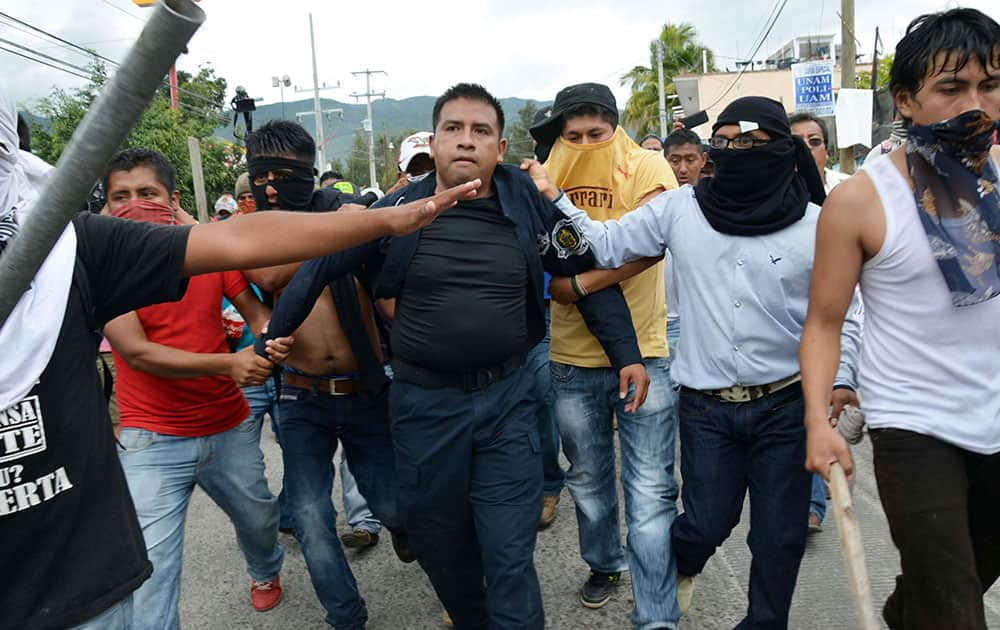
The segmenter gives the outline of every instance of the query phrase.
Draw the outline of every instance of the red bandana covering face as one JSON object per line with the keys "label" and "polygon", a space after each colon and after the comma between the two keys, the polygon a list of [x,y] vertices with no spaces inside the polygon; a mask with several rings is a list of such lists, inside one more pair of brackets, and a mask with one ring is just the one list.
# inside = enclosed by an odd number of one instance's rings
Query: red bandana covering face
{"label": "red bandana covering face", "polygon": [[243,199],[238,202],[238,214],[250,214],[256,210],[256,204],[254,198],[246,198],[248,199]]}
{"label": "red bandana covering face", "polygon": [[131,220],[170,225],[175,225],[179,224],[171,207],[150,200],[134,199],[127,202],[113,211],[112,216]]}

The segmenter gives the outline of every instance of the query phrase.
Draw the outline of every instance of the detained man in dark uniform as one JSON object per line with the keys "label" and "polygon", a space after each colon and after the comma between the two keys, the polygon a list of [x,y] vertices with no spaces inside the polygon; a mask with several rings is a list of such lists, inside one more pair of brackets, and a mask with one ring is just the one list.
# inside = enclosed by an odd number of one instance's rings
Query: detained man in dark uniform
{"label": "detained man in dark uniform", "polygon": [[[262,341],[297,327],[328,280],[360,268],[380,268],[375,298],[398,298],[392,334],[394,380],[390,392],[390,414],[400,488],[400,511],[418,559],[458,629],[544,628],[544,618],[538,581],[532,559],[542,499],[542,475],[534,377],[523,365],[526,353],[545,336],[542,265],[553,274],[569,275],[593,266],[595,259],[574,225],[536,191],[529,178],[512,166],[500,164],[507,143],[502,138],[504,119],[500,103],[479,85],[457,84],[438,99],[433,110],[434,136],[431,143],[437,171],[378,202],[385,206],[423,198],[456,182],[482,180],[478,195],[447,213],[436,227],[408,238],[379,241],[305,264],[288,285]],[[581,313],[620,373],[621,394],[634,409],[643,403],[648,385],[626,303],[618,286],[591,295],[579,302]]]}

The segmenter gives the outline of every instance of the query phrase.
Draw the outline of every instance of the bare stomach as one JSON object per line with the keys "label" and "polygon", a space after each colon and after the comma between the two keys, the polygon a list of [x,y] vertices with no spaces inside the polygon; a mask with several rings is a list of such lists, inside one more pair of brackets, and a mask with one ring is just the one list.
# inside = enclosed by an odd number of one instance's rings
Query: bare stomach
{"label": "bare stomach", "polygon": [[[341,324],[329,290],[325,289],[318,299],[309,316],[293,334],[295,342],[287,362],[288,366],[298,371],[313,375],[349,374],[359,371],[359,365]],[[362,316],[377,359],[381,362],[381,351],[375,332],[374,317],[370,299],[359,286],[358,290]]]}

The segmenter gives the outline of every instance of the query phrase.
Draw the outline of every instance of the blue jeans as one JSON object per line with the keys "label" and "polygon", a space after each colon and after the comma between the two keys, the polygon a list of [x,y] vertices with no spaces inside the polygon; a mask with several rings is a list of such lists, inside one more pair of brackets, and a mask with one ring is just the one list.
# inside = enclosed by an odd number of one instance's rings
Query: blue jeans
{"label": "blue jeans", "polygon": [[673,540],[679,574],[696,576],[739,521],[748,488],[751,502],[751,523],[748,542],[752,554],[748,613],[737,628],[785,629],[800,564],[806,544],[808,510],[811,478],[804,468],[805,450],[804,408],[801,387],[797,384],[747,403],[725,403],[698,391],[682,388],[680,394],[680,430],[684,512],[674,521]]}
{"label": "blue jeans", "polygon": [[340,630],[364,629],[368,616],[366,606],[347,561],[336,530],[336,513],[331,498],[333,478],[332,462],[339,442],[362,495],[366,497],[372,510],[391,532],[400,530],[397,506],[398,487],[385,396],[354,395],[334,396],[286,386],[282,392],[280,424],[286,490],[295,519],[295,529],[317,597],[327,612],[326,622]]}
{"label": "blue jeans", "polygon": [[133,593],[124,598],[96,616],[82,623],[69,628],[68,630],[133,630]]}
{"label": "blue jeans", "polygon": [[179,627],[178,607],[186,509],[196,484],[225,512],[235,527],[237,539],[252,578],[258,581],[270,581],[280,573],[284,551],[278,540],[278,505],[265,480],[263,455],[259,445],[261,422],[249,416],[244,422],[222,433],[200,437],[176,437],[136,428],[122,428],[119,454],[143,533],[149,558],[154,568],[153,574],[134,594],[134,627],[140,630],[159,628],[170,629]]}
{"label": "blue jeans", "polygon": [[339,468],[341,473],[342,493],[347,522],[352,531],[362,530],[375,534],[379,533],[382,527],[381,523],[371,511],[364,496],[358,490],[356,481],[348,465],[346,457],[342,456]]}
{"label": "blue jeans", "polygon": [[467,392],[451,388],[430,389],[397,379],[390,389],[390,406],[400,484],[400,508],[417,558],[458,630],[542,630],[545,621],[533,554],[542,506],[542,467],[537,426],[536,382],[529,371],[522,368],[482,390]]}
{"label": "blue jeans", "polygon": [[[271,428],[280,446],[279,410],[273,378],[269,378],[264,384],[256,386],[249,386],[241,388],[250,409],[251,416],[262,422],[265,413],[270,416]],[[279,515],[279,529],[293,529],[293,516],[289,510],[284,489],[284,484],[282,480],[282,486],[278,495]]]}
{"label": "blue jeans", "polygon": [[827,508],[827,497],[826,484],[821,475],[815,473],[812,478],[810,505],[809,512],[816,514],[819,518],[820,524],[824,520]]}
{"label": "blue jeans", "polygon": [[559,462],[560,438],[553,407],[554,399],[549,366],[549,349],[550,345],[549,324],[549,312],[546,308],[546,336],[528,353],[525,368],[534,375],[538,405],[537,416],[543,463],[543,495],[548,496],[559,496],[565,483],[565,474]]}
{"label": "blue jeans", "polygon": [[[576,505],[581,555],[593,571],[612,573],[630,570],[635,604],[631,619],[636,629],[676,628],[680,614],[676,599],[676,568],[671,550],[671,526],[676,515],[677,483],[674,476],[675,424],[675,396],[665,357],[644,360],[651,382],[648,396],[643,406],[634,413],[625,413],[623,401],[619,400],[619,376],[613,368],[582,368],[551,361],[551,372],[555,394],[555,409],[566,455],[571,465],[567,473],[567,483]],[[615,465],[613,415],[617,415],[628,540],[627,552],[621,543]]]}

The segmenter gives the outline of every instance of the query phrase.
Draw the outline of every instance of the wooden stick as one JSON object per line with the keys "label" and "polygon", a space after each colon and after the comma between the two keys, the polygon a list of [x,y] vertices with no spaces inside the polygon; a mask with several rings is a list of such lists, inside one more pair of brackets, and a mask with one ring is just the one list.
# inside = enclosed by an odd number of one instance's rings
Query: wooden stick
{"label": "wooden stick", "polygon": [[846,476],[839,463],[832,463],[829,478],[833,508],[840,537],[849,583],[859,622],[859,630],[879,630],[880,626],[875,615],[875,610],[860,531],[853,509],[852,500]]}

